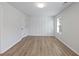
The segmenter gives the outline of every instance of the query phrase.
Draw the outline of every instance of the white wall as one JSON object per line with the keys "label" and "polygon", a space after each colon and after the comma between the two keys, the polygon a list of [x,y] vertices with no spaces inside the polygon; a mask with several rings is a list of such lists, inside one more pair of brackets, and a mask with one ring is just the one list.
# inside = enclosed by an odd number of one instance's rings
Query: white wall
{"label": "white wall", "polygon": [[29,35],[36,36],[53,36],[54,34],[54,30],[53,17],[45,16],[32,16],[29,22]]}
{"label": "white wall", "polygon": [[0,53],[1,51],[1,37],[2,39],[1,34],[2,28],[3,26],[2,25],[3,21],[2,23],[3,14],[3,10],[0,4]]}
{"label": "white wall", "polygon": [[[10,5],[7,3],[0,3],[0,37],[1,35],[0,40],[0,47],[1,53],[2,53],[9,49],[10,48],[19,41],[22,39],[20,38],[24,38],[23,37],[28,35],[28,30],[26,25],[27,24],[26,20],[27,21],[28,20],[28,16],[26,16],[15,8]],[[26,22],[26,24],[24,23]]]}
{"label": "white wall", "polygon": [[61,13],[55,17],[55,29],[56,30],[56,19],[57,17],[61,17],[62,30],[62,34],[61,35],[56,33],[56,31],[55,31],[55,35],[59,38],[62,39],[60,40],[64,42],[74,50],[77,52],[79,52],[79,3],[73,3],[70,7],[66,9]]}

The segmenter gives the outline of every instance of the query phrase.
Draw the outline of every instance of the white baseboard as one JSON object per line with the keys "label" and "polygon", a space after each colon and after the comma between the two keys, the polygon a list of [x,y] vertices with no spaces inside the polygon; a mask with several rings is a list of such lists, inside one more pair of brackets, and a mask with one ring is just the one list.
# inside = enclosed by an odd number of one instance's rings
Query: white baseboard
{"label": "white baseboard", "polygon": [[62,40],[60,38],[56,37],[59,41],[60,41],[70,49],[78,55],[79,55],[79,52],[78,52],[71,47]]}
{"label": "white baseboard", "polygon": [[27,36],[55,36],[53,35],[36,35],[32,34],[34,35],[30,34]]}
{"label": "white baseboard", "polygon": [[0,54],[3,54],[4,53],[15,45],[22,40],[22,38],[26,37],[28,36],[24,36],[20,37],[20,39],[19,39],[14,43],[10,46],[4,50],[0,51]]}

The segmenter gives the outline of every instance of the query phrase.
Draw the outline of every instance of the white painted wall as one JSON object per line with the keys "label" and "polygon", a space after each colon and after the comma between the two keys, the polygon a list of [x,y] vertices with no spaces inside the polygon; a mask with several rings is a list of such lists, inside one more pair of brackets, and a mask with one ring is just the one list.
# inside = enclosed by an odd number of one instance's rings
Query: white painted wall
{"label": "white painted wall", "polygon": [[2,23],[3,15],[3,10],[1,4],[0,6],[0,53],[1,51],[1,37],[2,39],[1,34],[2,29],[3,25],[2,27],[3,21]]}
{"label": "white painted wall", "polygon": [[[28,23],[26,21],[29,19],[27,15],[26,16],[15,8],[10,5],[7,3],[0,3],[0,51],[1,49],[0,53],[2,53],[9,49],[10,48],[19,41],[23,38],[23,37],[28,35],[28,30],[26,24]],[[26,22],[26,23],[25,24],[25,22]]]}
{"label": "white painted wall", "polygon": [[56,19],[57,17],[61,17],[62,30],[62,34],[61,35],[56,33],[56,30],[55,32],[55,36],[56,36],[61,39],[61,41],[65,42],[65,43],[77,52],[79,52],[79,3],[75,3],[73,4],[68,8],[66,9],[60,14],[55,17],[55,31],[56,29]]}
{"label": "white painted wall", "polygon": [[53,36],[54,34],[54,28],[53,17],[45,16],[32,16],[29,22],[29,35],[36,36]]}

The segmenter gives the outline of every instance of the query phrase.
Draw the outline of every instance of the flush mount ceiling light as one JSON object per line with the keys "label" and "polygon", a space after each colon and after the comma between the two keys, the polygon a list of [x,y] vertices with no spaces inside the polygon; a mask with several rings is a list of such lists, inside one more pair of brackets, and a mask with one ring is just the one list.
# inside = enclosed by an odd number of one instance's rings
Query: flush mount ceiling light
{"label": "flush mount ceiling light", "polygon": [[39,8],[44,8],[45,7],[45,3],[39,2],[41,3],[36,3],[36,6]]}

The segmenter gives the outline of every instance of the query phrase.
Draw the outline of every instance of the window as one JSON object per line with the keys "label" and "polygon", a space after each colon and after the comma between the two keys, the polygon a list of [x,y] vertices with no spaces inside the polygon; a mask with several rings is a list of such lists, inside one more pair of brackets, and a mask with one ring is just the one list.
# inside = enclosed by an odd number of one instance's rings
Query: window
{"label": "window", "polygon": [[57,18],[57,33],[61,34],[61,30],[60,32],[61,28],[61,22],[60,18]]}

